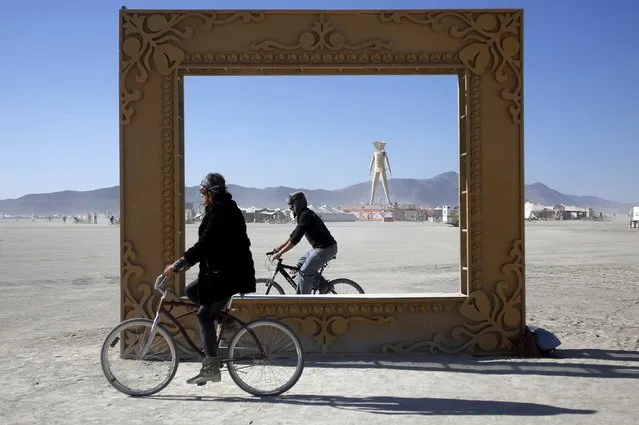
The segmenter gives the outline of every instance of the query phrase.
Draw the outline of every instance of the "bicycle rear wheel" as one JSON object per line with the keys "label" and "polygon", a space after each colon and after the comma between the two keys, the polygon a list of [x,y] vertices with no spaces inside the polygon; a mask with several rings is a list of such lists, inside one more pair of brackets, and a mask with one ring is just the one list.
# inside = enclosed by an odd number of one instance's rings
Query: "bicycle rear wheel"
{"label": "bicycle rear wheel", "polygon": [[337,278],[339,279],[334,279],[329,282],[330,286],[330,290],[326,293],[333,294],[363,294],[365,293],[363,289],[360,285],[353,281],[349,279],[343,278]]}
{"label": "bicycle rear wheel", "polygon": [[[165,388],[175,376],[178,366],[178,358],[175,344],[169,333],[158,324],[151,335],[153,320],[141,318],[134,318],[122,322],[113,329],[104,340],[101,351],[101,366],[107,381],[116,389],[128,395],[137,397],[155,394]],[[149,379],[150,383],[139,383],[145,379]]]}
{"label": "bicycle rear wheel", "polygon": [[273,280],[269,289],[269,278],[256,278],[256,288],[255,295],[281,295],[285,294],[284,290],[278,283]]}
{"label": "bicycle rear wheel", "polygon": [[[300,378],[304,368],[304,354],[301,342],[298,337],[291,328],[281,322],[271,319],[257,319],[242,327],[233,337],[229,345],[229,360],[227,364],[229,373],[234,382],[243,390],[255,396],[273,396],[282,394],[294,386]],[[269,384],[264,381],[270,378],[276,379],[282,377],[282,382]],[[252,378],[256,378],[257,383]]]}

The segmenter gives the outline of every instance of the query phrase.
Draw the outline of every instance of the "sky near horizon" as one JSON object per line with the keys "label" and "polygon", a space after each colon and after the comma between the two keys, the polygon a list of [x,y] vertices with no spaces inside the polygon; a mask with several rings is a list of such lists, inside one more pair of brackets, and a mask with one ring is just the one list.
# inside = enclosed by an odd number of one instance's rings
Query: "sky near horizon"
{"label": "sky near horizon", "polygon": [[[608,2],[616,7],[603,7],[601,1],[502,0],[288,1],[126,1],[37,1],[3,2],[0,46],[5,63],[0,69],[0,147],[0,199],[65,190],[89,190],[119,184],[118,79],[118,9],[123,5],[130,9],[265,9],[427,9],[450,8],[524,8],[524,49],[525,183],[541,182],[561,192],[631,202],[639,201],[639,185],[634,178],[639,149],[635,132],[639,116],[635,71],[639,63],[639,34],[636,30],[639,2]],[[457,101],[455,77],[446,76],[327,77],[187,77],[185,84],[185,154],[187,186],[196,185],[208,171],[221,171],[230,183],[253,187],[282,186],[335,189],[367,180],[373,140],[386,140],[393,177],[422,178],[457,169]]]}

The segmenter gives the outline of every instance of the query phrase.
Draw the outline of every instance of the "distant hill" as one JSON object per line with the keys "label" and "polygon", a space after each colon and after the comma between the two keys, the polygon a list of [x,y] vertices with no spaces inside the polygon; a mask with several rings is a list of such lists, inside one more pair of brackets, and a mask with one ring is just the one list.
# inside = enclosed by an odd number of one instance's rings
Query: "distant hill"
{"label": "distant hill", "polygon": [[[311,203],[315,205],[350,206],[369,201],[370,197],[371,183],[369,181],[334,190],[297,188],[280,186],[261,189],[244,187],[235,185],[229,185],[229,190],[238,204],[245,207],[253,206],[271,208],[286,208],[285,199],[288,194],[297,190],[303,190]],[[458,176],[455,171],[438,175],[430,179],[389,179],[389,189],[392,201],[400,203],[415,203],[433,206],[453,204],[457,203],[457,192]],[[186,188],[185,195],[186,201],[199,201],[199,186]],[[379,183],[376,198],[384,197],[383,187]]]}
{"label": "distant hill", "polygon": [[88,191],[65,191],[42,194],[29,194],[16,199],[12,199],[0,200],[0,214],[9,214],[13,215],[22,214],[34,214],[38,215],[57,214],[85,214],[89,212],[96,212],[101,213],[108,209],[115,212],[119,216],[119,186],[104,188]]}
{"label": "distant hill", "polygon": [[[91,212],[101,213],[108,209],[116,215],[119,215],[119,186],[88,191],[66,191],[43,194],[31,194],[15,199],[0,200],[0,214],[81,214]],[[297,190],[304,190],[310,202],[315,205],[352,206],[369,200],[371,185],[369,181],[334,190],[296,188],[279,186],[260,189],[229,184],[229,190],[238,204],[244,207],[254,206],[269,208],[284,208],[286,195]],[[455,205],[458,201],[458,174],[454,172],[447,172],[428,179],[389,179],[391,199],[394,202],[425,205],[433,207],[444,205]],[[562,204],[584,207],[591,207],[597,210],[626,211],[630,208],[630,204],[619,203],[592,196],[580,196],[561,193],[541,183],[534,183],[525,187],[526,200],[544,205]],[[186,202],[199,202],[199,186],[185,188]],[[378,197],[384,197],[381,183],[378,188]]]}
{"label": "distant hill", "polygon": [[549,206],[560,204],[583,207],[590,207],[596,209],[629,209],[631,204],[610,201],[594,196],[583,196],[564,194],[557,191],[541,183],[538,182],[525,186],[525,197],[532,202]]}

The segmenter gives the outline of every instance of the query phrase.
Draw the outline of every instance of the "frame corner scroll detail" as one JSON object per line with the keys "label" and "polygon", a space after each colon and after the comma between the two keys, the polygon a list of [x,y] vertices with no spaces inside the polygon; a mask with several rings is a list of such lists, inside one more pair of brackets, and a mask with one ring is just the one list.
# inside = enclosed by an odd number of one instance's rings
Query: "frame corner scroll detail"
{"label": "frame corner scroll detail", "polygon": [[521,10],[493,12],[484,11],[474,12],[450,11],[417,12],[397,11],[380,13],[380,21],[398,23],[408,21],[416,24],[429,26],[436,32],[441,32],[447,29],[450,35],[465,42],[458,54],[460,60],[472,73],[479,75],[492,70],[496,82],[503,85],[510,85],[501,90],[500,94],[503,99],[511,103],[508,109],[513,123],[517,125],[522,124],[523,102],[522,49],[521,41],[522,19],[523,14]]}
{"label": "frame corner scroll detail", "polygon": [[140,88],[130,88],[128,79],[131,72],[136,71],[135,81],[139,87],[146,83],[153,68],[163,76],[169,75],[181,65],[185,58],[186,53],[180,46],[180,41],[192,38],[195,34],[194,25],[184,25],[185,21],[196,19],[200,21],[199,30],[203,32],[210,32],[214,26],[227,24],[237,21],[244,23],[256,22],[264,20],[264,13],[243,11],[238,12],[152,13],[148,14],[121,12],[120,16],[121,34],[122,40],[120,49],[121,113],[121,125],[126,126],[130,123],[135,111],[133,103],[141,99],[143,92]]}

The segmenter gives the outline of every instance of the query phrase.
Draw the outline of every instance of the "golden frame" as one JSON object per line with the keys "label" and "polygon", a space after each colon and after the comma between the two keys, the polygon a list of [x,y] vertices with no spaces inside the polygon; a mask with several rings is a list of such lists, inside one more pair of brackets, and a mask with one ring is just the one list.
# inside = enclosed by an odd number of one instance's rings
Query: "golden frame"
{"label": "golden frame", "polygon": [[[123,10],[119,12],[120,57],[121,319],[151,316],[153,309],[152,283],[158,273],[184,251],[184,175],[183,80],[186,75],[445,74],[458,74],[460,85],[460,224],[462,281],[469,282],[457,295],[416,294],[408,296],[373,294],[355,297],[292,296],[274,297],[247,296],[233,302],[241,317],[276,316],[297,328],[308,352],[338,353],[421,352],[503,354],[513,352],[513,341],[525,327],[523,129],[523,10],[418,10],[414,11],[284,10],[250,11],[202,10]],[[197,339],[196,324],[190,323],[188,331]],[[184,283],[175,280],[178,295]]]}

